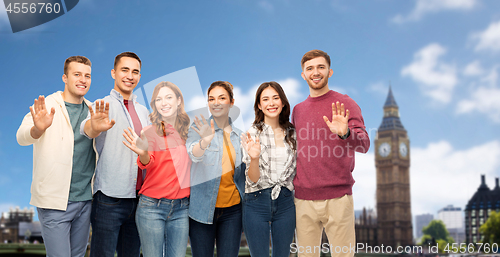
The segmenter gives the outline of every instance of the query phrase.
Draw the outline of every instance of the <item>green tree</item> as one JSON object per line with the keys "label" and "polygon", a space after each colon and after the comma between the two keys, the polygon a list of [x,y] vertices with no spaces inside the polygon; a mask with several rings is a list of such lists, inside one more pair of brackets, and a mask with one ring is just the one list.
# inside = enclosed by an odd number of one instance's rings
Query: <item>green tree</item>
{"label": "green tree", "polygon": [[448,245],[454,243],[454,239],[450,236],[444,224],[441,220],[432,220],[427,226],[423,228],[422,232],[424,233],[420,244],[422,245],[431,242],[434,238],[434,242],[438,245],[438,251],[442,253],[444,252],[444,248]]}
{"label": "green tree", "polygon": [[449,234],[449,233],[446,228],[444,223],[440,220],[432,220],[427,226],[423,228],[422,233],[423,231],[424,235],[428,235],[434,238],[436,241],[440,239],[444,240],[448,240]]}
{"label": "green tree", "polygon": [[494,211],[492,211],[487,221],[481,226],[479,230],[480,232],[484,237],[482,242],[484,243],[488,243],[492,244],[495,243],[500,244],[500,212],[498,213]]}

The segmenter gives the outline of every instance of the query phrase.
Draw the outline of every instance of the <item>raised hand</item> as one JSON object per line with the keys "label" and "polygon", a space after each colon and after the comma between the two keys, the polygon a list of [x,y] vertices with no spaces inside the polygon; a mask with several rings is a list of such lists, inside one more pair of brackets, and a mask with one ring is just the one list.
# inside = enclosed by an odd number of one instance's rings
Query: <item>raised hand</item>
{"label": "raised hand", "polygon": [[113,127],[115,123],[114,119],[113,118],[110,122],[109,117],[109,103],[105,103],[104,100],[99,101],[96,101],[95,108],[95,114],[91,106],[89,106],[89,109],[91,117],[90,121],[91,123],[91,128],[94,132],[99,133],[106,131]]}
{"label": "raised hand", "polygon": [[200,114],[201,118],[195,117],[194,123],[196,124],[197,128],[193,126],[192,129],[200,135],[205,146],[208,146],[214,137],[215,133],[214,122],[213,118],[212,121],[211,119],[210,126],[204,116]]}
{"label": "raised hand", "polygon": [[55,110],[52,106],[50,114],[46,108],[44,96],[39,96],[39,98],[34,100],[34,106],[30,107],[30,112],[33,119],[34,127],[32,130],[32,135],[34,138],[38,138],[44,133],[47,128],[51,126],[55,114]]}
{"label": "raised hand", "polygon": [[349,110],[345,109],[343,102],[341,105],[338,101],[336,103],[332,103],[332,118],[331,122],[326,116],[323,116],[324,120],[331,131],[331,132],[340,135],[338,136],[343,136],[348,132],[348,128]]}
{"label": "raised hand", "polygon": [[255,141],[252,139],[249,132],[247,132],[247,134],[242,133],[241,138],[240,136],[242,145],[252,160],[253,159],[258,159],[260,155],[261,149],[259,138],[257,137]]}
{"label": "raised hand", "polygon": [[132,128],[128,127],[128,132],[125,128],[123,135],[127,142],[123,141],[122,141],[125,145],[126,146],[140,156],[144,156],[148,154],[148,141],[144,133],[144,131],[141,131],[141,137],[138,136]]}

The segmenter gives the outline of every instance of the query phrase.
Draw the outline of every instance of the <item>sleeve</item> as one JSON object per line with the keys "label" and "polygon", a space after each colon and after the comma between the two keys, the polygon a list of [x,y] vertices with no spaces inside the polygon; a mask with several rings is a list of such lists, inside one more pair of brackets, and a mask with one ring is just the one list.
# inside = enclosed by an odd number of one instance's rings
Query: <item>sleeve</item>
{"label": "sleeve", "polygon": [[[245,175],[246,177],[247,175],[249,166],[251,161],[249,156],[243,144],[241,144],[242,158],[242,162],[246,164]],[[255,138],[252,134],[252,129],[250,128],[247,132],[249,132],[251,136],[255,139]],[[246,135],[248,133],[245,133],[245,134]]]}
{"label": "sleeve", "polygon": [[[82,122],[80,125],[80,134],[88,138],[89,139],[94,139],[92,138],[91,138],[86,134],[84,130],[85,124],[88,120],[90,120],[91,115],[90,114],[90,109],[89,109],[87,117]],[[95,110],[95,103],[96,102],[92,103],[92,109]]]}
{"label": "sleeve", "polygon": [[362,153],[366,153],[369,149],[370,145],[370,140],[364,124],[364,120],[362,116],[360,107],[351,99],[352,103],[349,109],[350,113],[349,121],[348,122],[348,126],[350,130],[350,135],[345,140],[353,145],[354,151]]}
{"label": "sleeve", "polygon": [[[262,174],[257,181],[258,182],[254,182],[248,177],[248,173],[250,166],[251,159],[246,150],[242,144],[242,160],[244,164],[245,162],[245,184],[249,187],[257,187],[262,179]],[[248,131],[253,140],[255,140],[256,136],[256,130],[252,126]],[[260,157],[259,157],[259,163],[260,161]],[[260,166],[259,164],[259,168],[260,170]]]}
{"label": "sleeve", "polygon": [[188,152],[188,154],[190,158],[193,163],[200,162],[203,160],[203,155],[199,157],[194,156],[193,154],[193,150],[194,146],[198,143],[201,138],[199,134],[195,131],[194,131],[193,127],[197,127],[196,126],[193,122],[192,126],[190,126],[188,133],[188,137],[186,141],[186,148]]}
{"label": "sleeve", "polygon": [[34,139],[31,135],[31,128],[34,126],[33,119],[30,111],[28,114],[26,114],[18,130],[16,136],[18,144],[22,146],[27,146],[35,143],[39,140],[38,139]]}
{"label": "sleeve", "polygon": [[155,160],[155,156],[153,152],[149,152],[150,159],[149,163],[145,165],[140,162],[140,158],[138,155],[137,159],[137,163],[138,167],[142,170],[149,168],[154,162]]}

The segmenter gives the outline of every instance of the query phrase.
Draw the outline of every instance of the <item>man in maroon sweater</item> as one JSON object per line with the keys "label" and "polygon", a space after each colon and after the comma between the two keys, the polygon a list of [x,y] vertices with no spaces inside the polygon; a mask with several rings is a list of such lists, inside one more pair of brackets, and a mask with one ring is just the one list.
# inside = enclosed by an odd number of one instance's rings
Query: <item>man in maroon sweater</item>
{"label": "man in maroon sweater", "polygon": [[[295,249],[301,256],[319,256],[321,252],[329,251],[334,256],[353,256],[355,249],[354,212],[352,194],[352,188],[354,181],[352,174],[355,164],[355,152],[367,153],[370,142],[359,106],[349,96],[330,90],[328,86],[328,79],[334,73],[330,67],[330,58],[327,53],[320,50],[311,50],[304,55],[301,62],[302,68],[302,76],[309,86],[310,94],[308,98],[294,107],[292,117],[292,122],[295,126],[297,134],[297,173],[294,180],[295,192],[297,241],[298,245]],[[320,246],[323,227],[328,237],[330,246],[324,245]]]}

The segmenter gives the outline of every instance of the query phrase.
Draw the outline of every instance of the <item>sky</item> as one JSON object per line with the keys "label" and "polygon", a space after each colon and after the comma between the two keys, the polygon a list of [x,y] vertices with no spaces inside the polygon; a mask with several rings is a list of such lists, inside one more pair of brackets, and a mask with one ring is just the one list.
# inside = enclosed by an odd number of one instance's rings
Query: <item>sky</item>
{"label": "sky", "polygon": [[246,130],[253,120],[253,104],[256,88],[263,82],[276,81],[282,85],[292,105],[302,102],[309,94],[307,83],[301,77],[300,59],[305,52],[314,49],[324,50],[331,56],[333,75],[329,81],[329,88],[348,95],[360,106],[372,144],[367,154],[357,154],[353,175],[356,182],[353,189],[355,210],[375,207],[376,171],[374,161],[374,140],[383,115],[383,107],[390,85],[399,108],[401,120],[409,135],[411,165],[410,170],[412,215],[428,213],[436,215],[438,210],[450,204],[463,209],[479,186],[483,173],[491,190],[495,185],[495,177],[500,177],[500,139],[497,133],[500,127],[500,0],[382,0],[360,1],[318,0],[302,1],[290,0],[140,1],[109,1],[81,0],[75,8],[54,20],[24,31],[12,33],[5,9],[0,5],[0,18],[1,100],[5,109],[0,114],[0,162],[4,164],[0,174],[0,211],[5,212],[12,206],[29,207],[32,166],[32,146],[24,147],[17,144],[15,134],[23,118],[36,97],[65,89],[62,79],[64,59],[73,55],[84,55],[92,61],[92,84],[86,98],[92,101],[108,95],[114,84],[110,74],[115,56],[123,51],[134,51],[142,60],[140,87],[146,89],[160,78],[170,78],[184,90],[188,109],[202,108],[206,100],[204,94],[211,83],[218,80],[230,81],[235,87],[235,102],[240,114],[237,126]]}

